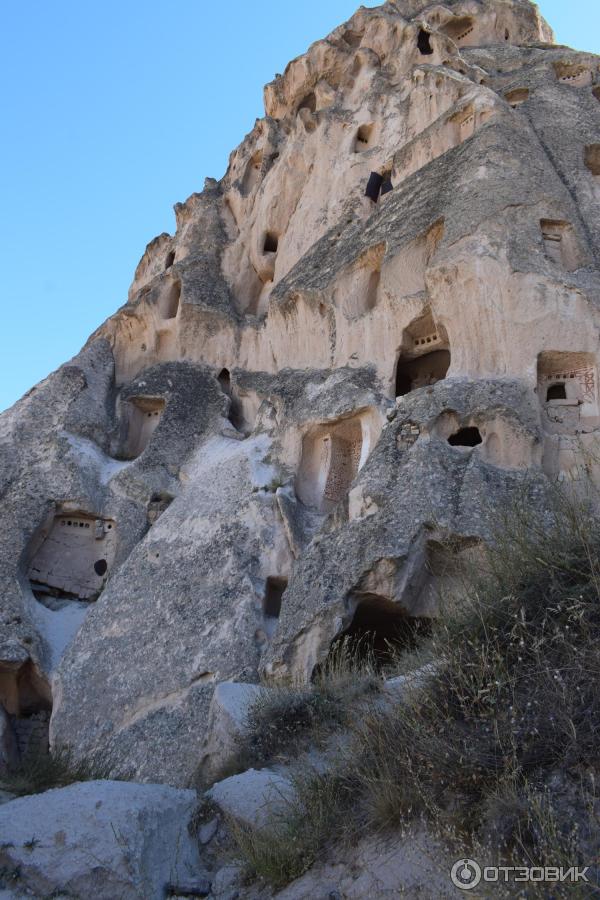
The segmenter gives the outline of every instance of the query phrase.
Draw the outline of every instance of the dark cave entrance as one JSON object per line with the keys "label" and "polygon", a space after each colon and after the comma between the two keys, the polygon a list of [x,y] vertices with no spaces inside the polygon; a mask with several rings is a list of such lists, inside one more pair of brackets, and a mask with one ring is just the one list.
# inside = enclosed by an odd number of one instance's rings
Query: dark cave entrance
{"label": "dark cave entrance", "polygon": [[450,365],[450,352],[446,349],[438,349],[417,357],[408,359],[400,357],[397,364],[395,393],[396,397],[403,396],[420,387],[434,384],[439,381],[444,379]]}
{"label": "dark cave entrance", "polygon": [[363,595],[359,601],[350,624],[333,642],[330,651],[330,657],[344,644],[348,647],[351,656],[359,662],[366,662],[371,658],[374,662],[376,669],[381,672],[392,666],[399,655],[415,649],[420,638],[430,632],[430,619],[410,617],[400,605],[378,595]]}
{"label": "dark cave entrance", "polygon": [[566,386],[564,382],[557,382],[557,383],[550,385],[547,390],[546,401],[554,400],[567,400]]}
{"label": "dark cave entrance", "polygon": [[448,443],[453,446],[470,447],[474,447],[482,443],[482,438],[479,429],[475,427],[464,427],[448,438]]}
{"label": "dark cave entrance", "polygon": [[429,55],[433,54],[433,50],[430,43],[430,34],[423,29],[421,29],[418,34],[417,45],[419,52],[423,55]]}

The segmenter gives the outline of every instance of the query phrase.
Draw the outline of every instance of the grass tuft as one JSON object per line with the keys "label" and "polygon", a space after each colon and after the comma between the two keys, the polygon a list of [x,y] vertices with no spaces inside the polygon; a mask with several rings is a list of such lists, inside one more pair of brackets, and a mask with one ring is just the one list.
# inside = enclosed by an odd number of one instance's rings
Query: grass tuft
{"label": "grass tuft", "polygon": [[77,782],[109,778],[108,767],[98,764],[91,765],[86,762],[76,761],[68,748],[61,748],[51,751],[36,747],[26,753],[18,766],[0,776],[0,789],[19,796],[41,793],[49,789],[64,787]]}
{"label": "grass tuft", "polygon": [[[586,504],[560,496],[544,521],[534,518],[524,504],[503,515],[495,539],[478,563],[465,573],[461,589],[442,599],[442,610],[430,634],[412,659],[414,666],[435,660],[435,673],[400,702],[376,705],[370,714],[344,720],[353,730],[352,745],[335,775],[314,776],[311,791],[327,798],[326,815],[300,797],[285,823],[279,822],[274,832],[239,836],[240,846],[255,868],[274,884],[295,876],[316,855],[319,842],[400,826],[426,820],[432,832],[461,849],[479,848],[488,864],[590,866],[590,878],[599,879],[593,864],[600,852],[600,690],[600,520]],[[253,710],[253,727],[262,729],[280,750],[290,745],[286,736],[308,731],[325,716],[344,716],[324,676],[324,684],[270,708]],[[568,896],[578,896],[571,884]],[[552,896],[563,897],[559,886]]]}

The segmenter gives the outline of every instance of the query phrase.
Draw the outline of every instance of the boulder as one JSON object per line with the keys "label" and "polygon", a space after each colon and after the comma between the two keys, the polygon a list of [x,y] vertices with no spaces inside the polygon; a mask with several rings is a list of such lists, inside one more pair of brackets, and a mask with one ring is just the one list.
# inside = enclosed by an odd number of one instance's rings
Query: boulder
{"label": "boulder", "polygon": [[242,736],[246,728],[246,721],[249,710],[254,702],[268,690],[259,685],[251,684],[225,682],[218,685],[214,692],[209,710],[206,742],[200,768],[200,776],[205,783],[210,783],[235,757],[238,752]]}
{"label": "boulder", "polygon": [[90,781],[14,800],[0,807],[0,867],[10,888],[39,896],[57,895],[61,892],[69,896],[85,896],[100,900],[130,899],[163,900],[167,884],[186,883],[201,876],[197,844],[187,829],[197,803],[194,791],[174,789],[163,785],[145,785],[112,781]]}
{"label": "boulder", "polygon": [[217,783],[207,792],[207,797],[215,803],[224,814],[244,825],[254,828],[265,826],[276,820],[278,814],[282,813],[295,794],[291,782],[283,776],[268,769],[250,769],[245,772],[232,776]]}

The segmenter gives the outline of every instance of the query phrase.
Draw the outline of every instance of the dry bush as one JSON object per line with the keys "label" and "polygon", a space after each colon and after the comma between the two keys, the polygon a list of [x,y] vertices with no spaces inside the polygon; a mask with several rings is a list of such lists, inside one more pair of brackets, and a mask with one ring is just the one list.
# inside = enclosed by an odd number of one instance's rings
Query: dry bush
{"label": "dry bush", "polygon": [[0,777],[0,789],[20,796],[41,793],[52,788],[64,787],[77,782],[109,778],[108,767],[98,763],[91,764],[75,760],[68,748],[59,748],[53,751],[48,751],[37,746],[26,752],[19,764]]}
{"label": "dry bush", "polygon": [[335,729],[349,724],[358,700],[381,687],[381,680],[368,647],[361,646],[358,654],[356,642],[341,641],[316,675],[312,684],[276,684],[257,698],[248,711],[245,730],[240,740],[239,754],[235,764],[238,771],[295,753],[304,742],[319,743],[323,736]]}
{"label": "dry bush", "polygon": [[[591,865],[589,876],[598,882],[598,869],[592,865],[600,850],[599,801],[596,785],[600,764],[600,521],[587,504],[560,496],[543,521],[534,518],[523,503],[501,517],[497,534],[481,564],[466,572],[462,588],[445,605],[421,651],[412,657],[414,666],[436,659],[436,674],[398,703],[378,707],[353,726],[354,742],[336,776],[326,775],[321,783],[329,803],[328,838],[348,836],[349,821],[357,833],[403,825],[412,820],[427,820],[432,831],[461,849],[479,848],[481,860],[504,860],[517,865]],[[568,896],[586,895],[587,887],[553,886],[553,897]],[[289,815],[310,818],[310,808],[301,804]],[[280,824],[278,834],[285,844],[286,833]]]}
{"label": "dry bush", "polygon": [[229,828],[252,874],[267,882],[274,888],[280,888],[301,875],[311,867],[329,844],[332,836],[339,833],[337,817],[340,813],[344,788],[338,777],[318,775],[309,770],[293,777],[294,799],[287,802],[285,808],[267,827],[252,828],[233,820],[229,820]]}

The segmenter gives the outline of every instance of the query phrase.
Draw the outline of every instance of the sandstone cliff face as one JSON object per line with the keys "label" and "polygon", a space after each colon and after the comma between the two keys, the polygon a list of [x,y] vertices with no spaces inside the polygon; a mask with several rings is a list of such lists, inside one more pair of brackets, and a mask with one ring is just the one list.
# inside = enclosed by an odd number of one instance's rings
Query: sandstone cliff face
{"label": "sandstone cliff face", "polygon": [[384,637],[398,622],[436,615],[436,590],[445,575],[436,562],[442,538],[452,538],[459,555],[489,536],[498,507],[524,490],[542,512],[553,480],[576,482],[600,432],[598,341],[600,281],[600,59],[551,44],[552,34],[529,0],[457,0],[443,4],[400,0],[358,13],[288,66],[265,90],[265,115],[232,155],[226,175],[176,207],[177,232],[151,241],[137,269],[127,303],[94,333],[80,355],[45,380],[0,418],[2,462],[0,697],[18,737],[30,716],[52,711],[50,739],[86,758],[109,758],[114,775],[186,785],[201,757],[210,700],[219,681],[310,676],[341,633],[371,629]]}

